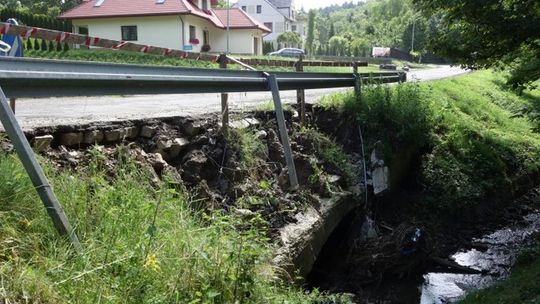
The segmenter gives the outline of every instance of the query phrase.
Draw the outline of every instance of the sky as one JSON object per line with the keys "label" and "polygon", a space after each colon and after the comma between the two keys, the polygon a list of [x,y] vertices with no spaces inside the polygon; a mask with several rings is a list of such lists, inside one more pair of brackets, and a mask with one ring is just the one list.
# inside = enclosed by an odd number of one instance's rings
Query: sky
{"label": "sky", "polygon": [[[325,7],[335,4],[341,5],[345,2],[350,2],[351,0],[328,0],[324,1],[318,0],[294,0],[295,2],[295,6],[297,9],[301,9],[302,7],[306,10]],[[358,0],[352,0],[354,3],[358,3],[360,1]]]}

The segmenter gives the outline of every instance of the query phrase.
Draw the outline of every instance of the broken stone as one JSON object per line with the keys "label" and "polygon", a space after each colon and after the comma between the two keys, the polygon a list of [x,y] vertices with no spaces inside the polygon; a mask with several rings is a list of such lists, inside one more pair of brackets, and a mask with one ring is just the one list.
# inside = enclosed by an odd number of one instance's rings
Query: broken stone
{"label": "broken stone", "polygon": [[94,130],[94,131],[87,132],[84,134],[83,143],[86,144],[96,144],[102,142],[104,138],[104,136],[103,132],[98,130]]}
{"label": "broken stone", "polygon": [[172,140],[164,138],[160,138],[156,143],[157,149],[162,151],[167,149],[171,148],[173,143]]}
{"label": "broken stone", "polygon": [[0,150],[10,153],[11,152],[14,150],[14,146],[10,143],[6,142],[0,142]]}
{"label": "broken stone", "polygon": [[255,133],[255,137],[259,139],[266,139],[268,135],[267,131],[261,130]]}
{"label": "broken stone", "polygon": [[157,132],[157,128],[156,127],[148,126],[143,126],[140,131],[140,136],[144,138],[148,138],[148,139],[153,137],[156,133]]}
{"label": "broken stone", "polygon": [[288,168],[283,168],[280,173],[277,179],[279,185],[281,189],[286,190],[289,188],[289,181]]}
{"label": "broken stone", "polygon": [[149,153],[148,156],[148,161],[150,164],[158,174],[162,172],[164,168],[167,164],[163,158],[161,154],[157,153]]}
{"label": "broken stone", "polygon": [[338,183],[342,178],[341,176],[335,175],[329,175],[328,178],[328,182],[332,184]]}
{"label": "broken stone", "polygon": [[175,158],[178,157],[181,152],[189,145],[189,141],[187,139],[183,138],[176,138],[173,142],[171,147],[170,148],[169,155],[171,158]]}
{"label": "broken stone", "polygon": [[204,152],[200,150],[192,150],[184,157],[182,167],[184,171],[184,180],[188,183],[194,184],[198,183],[202,180],[210,180],[216,177],[216,169],[208,159],[208,158]]}
{"label": "broken stone", "polygon": [[66,146],[73,146],[81,144],[84,136],[83,133],[65,133],[61,135],[60,140],[60,144]]}
{"label": "broken stone", "polygon": [[113,130],[105,131],[104,135],[107,142],[117,142],[123,139],[123,138],[125,134],[125,130],[123,129],[115,129]]}
{"label": "broken stone", "polygon": [[203,128],[202,129],[202,125],[200,122],[196,122],[191,121],[187,122],[186,122],[184,126],[184,132],[190,137],[192,137],[200,134]]}
{"label": "broken stone", "polygon": [[229,123],[230,127],[236,129],[243,129],[260,125],[260,121],[254,118],[245,118],[243,119],[232,121]]}
{"label": "broken stone", "polygon": [[385,167],[379,167],[375,168],[372,172],[372,182],[374,190],[374,194],[377,195],[381,194],[387,190],[389,189],[389,171],[388,167],[384,166]]}
{"label": "broken stone", "polygon": [[33,141],[33,145],[34,149],[36,152],[40,152],[48,149],[50,146],[53,139],[53,136],[51,135],[45,135],[43,136],[38,136],[34,137]]}
{"label": "broken stone", "polygon": [[236,209],[235,208],[234,213],[243,218],[250,218],[256,215],[255,214],[253,211],[246,209]]}
{"label": "broken stone", "polygon": [[129,139],[134,139],[138,137],[139,133],[139,129],[140,128],[132,126],[134,127],[127,127],[124,129],[125,137]]}

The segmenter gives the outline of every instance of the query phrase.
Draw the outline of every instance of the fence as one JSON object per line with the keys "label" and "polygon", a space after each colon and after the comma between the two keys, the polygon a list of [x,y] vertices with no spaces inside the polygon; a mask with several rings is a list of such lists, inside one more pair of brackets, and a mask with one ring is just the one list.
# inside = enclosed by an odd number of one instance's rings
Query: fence
{"label": "fence", "polygon": [[[354,87],[359,94],[363,81],[396,82],[405,81],[405,73],[395,73],[362,74],[356,73],[312,73],[290,72],[269,73],[256,71],[244,71],[142,66],[138,65],[129,65],[15,58],[0,58],[0,120],[13,144],[18,155],[56,228],[61,235],[67,235],[75,248],[80,251],[81,245],[53,190],[50,185],[7,101],[19,97],[76,96],[139,94],[194,93],[219,92],[272,91],[280,135],[286,158],[291,188],[299,187],[279,92],[280,90],[298,90],[320,88]],[[225,116],[228,112],[227,97],[222,103],[224,133],[227,130]],[[222,55],[222,65],[229,61],[248,67],[246,64]],[[43,31],[43,35],[52,33]],[[18,31],[25,29],[14,28]]]}

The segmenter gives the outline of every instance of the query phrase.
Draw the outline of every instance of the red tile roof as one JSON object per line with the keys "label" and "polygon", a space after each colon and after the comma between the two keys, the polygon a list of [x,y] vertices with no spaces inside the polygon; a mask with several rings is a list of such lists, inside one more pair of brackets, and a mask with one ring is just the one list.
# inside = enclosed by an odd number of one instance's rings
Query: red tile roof
{"label": "red tile roof", "polygon": [[[155,0],[104,0],[102,4],[98,7],[94,6],[97,0],[86,0],[78,6],[61,14],[58,19],[86,19],[101,18],[122,17],[145,16],[174,15],[190,14],[200,17],[209,21],[219,28],[226,28],[227,14],[225,9],[203,10],[199,8],[189,0],[166,0],[161,4],[157,4]],[[239,9],[233,7],[230,14],[230,28],[255,28],[260,29],[265,32],[271,32],[268,28],[258,22]]]}
{"label": "red tile roof", "polygon": [[[230,28],[257,28],[270,34],[271,30],[250,16],[242,10],[238,8],[230,8],[229,18]],[[227,23],[227,9],[213,9],[214,12],[224,26],[226,27]]]}

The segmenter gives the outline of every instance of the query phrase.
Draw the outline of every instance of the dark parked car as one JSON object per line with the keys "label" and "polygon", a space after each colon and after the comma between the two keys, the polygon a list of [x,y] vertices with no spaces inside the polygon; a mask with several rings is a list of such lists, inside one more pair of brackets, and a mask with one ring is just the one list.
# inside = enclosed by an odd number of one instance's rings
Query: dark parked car
{"label": "dark parked car", "polygon": [[268,55],[271,56],[278,56],[295,57],[299,57],[305,55],[305,53],[303,50],[295,48],[284,48],[277,51],[269,53]]}
{"label": "dark parked car", "polygon": [[397,70],[397,66],[394,64],[380,64],[379,67],[379,69],[388,70]]}

